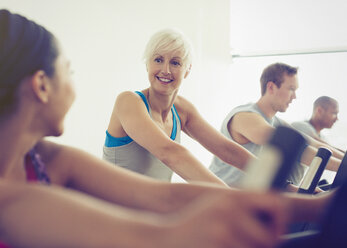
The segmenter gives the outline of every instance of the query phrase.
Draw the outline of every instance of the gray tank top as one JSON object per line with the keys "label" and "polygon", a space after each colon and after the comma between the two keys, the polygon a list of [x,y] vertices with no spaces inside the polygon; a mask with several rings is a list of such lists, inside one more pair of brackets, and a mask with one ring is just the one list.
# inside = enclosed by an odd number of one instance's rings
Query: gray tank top
{"label": "gray tank top", "polygon": [[[171,181],[173,171],[153,155],[147,150],[138,144],[133,140],[129,137],[126,137],[129,139],[130,143],[125,144],[112,147],[104,145],[103,148],[103,159],[122,167],[141,174],[146,175],[153,178],[166,181]],[[174,106],[171,109],[173,117],[173,128],[171,137],[175,142],[180,143],[181,125],[179,117],[176,110]],[[152,117],[150,107],[145,96],[140,92],[135,92],[140,95],[147,107],[150,116]]]}
{"label": "gray tank top", "polygon": [[[222,161],[218,157],[214,156],[211,163],[209,169],[226,183],[231,186],[238,187],[242,178],[245,174],[243,171]],[[221,132],[223,135],[232,140],[233,140],[228,130],[228,122],[232,119],[234,115],[240,112],[251,112],[259,114],[266,120],[266,122],[275,127],[284,123],[281,119],[275,116],[271,119],[267,118],[263,112],[259,108],[256,103],[247,103],[249,104],[242,105],[235,108],[229,113],[222,123]],[[305,172],[305,167],[298,162],[297,165],[288,179],[298,186]],[[248,143],[241,145],[253,154],[257,155],[263,146],[250,142]]]}

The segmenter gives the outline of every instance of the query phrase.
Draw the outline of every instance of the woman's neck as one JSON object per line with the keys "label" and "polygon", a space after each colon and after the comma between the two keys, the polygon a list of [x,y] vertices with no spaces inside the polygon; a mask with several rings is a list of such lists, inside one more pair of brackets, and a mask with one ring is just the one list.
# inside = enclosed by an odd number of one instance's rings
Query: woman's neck
{"label": "woman's neck", "polygon": [[148,88],[145,93],[146,93],[146,97],[151,109],[152,113],[154,112],[160,115],[163,120],[166,120],[170,113],[171,113],[171,109],[173,105],[177,95],[177,92],[171,95],[165,95],[159,94],[154,91],[150,88]]}
{"label": "woman's neck", "polygon": [[16,177],[12,174],[15,174],[23,170],[24,159],[26,154],[27,154],[43,136],[34,131],[30,127],[28,118],[20,118],[17,116],[13,116],[4,121],[0,125],[0,177],[7,178]]}

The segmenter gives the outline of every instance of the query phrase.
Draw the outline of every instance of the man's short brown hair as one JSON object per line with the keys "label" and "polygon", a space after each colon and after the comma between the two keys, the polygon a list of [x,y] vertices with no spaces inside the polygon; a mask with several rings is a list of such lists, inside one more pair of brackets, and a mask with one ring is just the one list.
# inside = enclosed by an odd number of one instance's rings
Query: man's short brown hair
{"label": "man's short brown hair", "polygon": [[292,76],[297,74],[298,69],[297,67],[293,67],[283,63],[275,63],[266,67],[263,71],[260,79],[261,87],[261,94],[264,95],[266,91],[266,87],[268,82],[274,82],[279,89],[281,85],[282,84],[284,79],[284,75]]}

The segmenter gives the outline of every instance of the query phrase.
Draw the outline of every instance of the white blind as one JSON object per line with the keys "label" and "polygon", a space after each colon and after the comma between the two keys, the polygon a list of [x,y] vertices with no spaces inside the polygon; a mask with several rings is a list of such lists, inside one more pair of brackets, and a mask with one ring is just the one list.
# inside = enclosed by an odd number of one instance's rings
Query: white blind
{"label": "white blind", "polygon": [[249,55],[264,54],[268,53],[272,54],[309,52],[322,51],[340,51],[347,50],[347,31],[346,27],[347,21],[347,1],[343,0],[231,0],[230,5],[231,30],[230,35],[232,54]]}

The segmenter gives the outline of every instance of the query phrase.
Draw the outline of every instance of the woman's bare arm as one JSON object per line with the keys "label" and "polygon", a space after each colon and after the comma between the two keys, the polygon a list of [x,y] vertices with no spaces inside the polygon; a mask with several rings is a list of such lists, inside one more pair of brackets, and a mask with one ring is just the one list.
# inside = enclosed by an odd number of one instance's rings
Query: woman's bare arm
{"label": "woman's bare arm", "polygon": [[79,149],[54,143],[47,141],[43,141],[37,146],[37,150],[41,156],[43,161],[46,165],[53,184],[67,186],[94,196],[114,203],[133,208],[142,209],[158,212],[170,212],[177,209],[191,201],[204,192],[219,190],[229,188],[212,183],[187,184],[183,183],[169,183],[153,179],[125,169],[98,158],[90,154]]}
{"label": "woman's bare arm", "polygon": [[184,147],[170,139],[163,130],[158,127],[155,122],[151,119],[145,106],[139,96],[132,92],[124,92],[117,97],[117,98],[108,131],[111,135],[118,130],[113,130],[112,127],[121,125],[124,133],[131,137],[137,143],[142,146],[184,179],[188,181],[200,181],[211,182],[226,186],[226,184],[211,172],[195,157]]}

